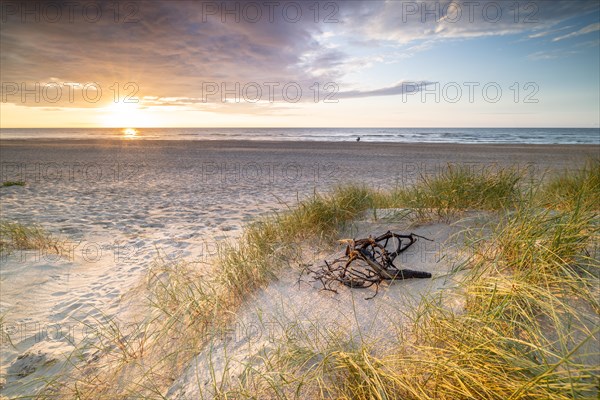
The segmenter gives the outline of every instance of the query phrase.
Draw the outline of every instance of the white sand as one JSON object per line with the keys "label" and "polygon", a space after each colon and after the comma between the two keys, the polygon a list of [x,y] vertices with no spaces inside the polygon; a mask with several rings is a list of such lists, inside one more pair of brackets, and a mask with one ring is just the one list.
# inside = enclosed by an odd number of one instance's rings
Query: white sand
{"label": "white sand", "polygon": [[[423,297],[432,300],[444,289],[443,306],[456,309],[462,308],[462,296],[452,290],[463,273],[456,271],[469,255],[464,249],[463,233],[468,228],[482,228],[488,221],[486,214],[472,214],[453,224],[433,223],[415,227],[406,219],[400,220],[392,215],[388,218],[367,218],[356,223],[348,233],[352,237],[360,238],[379,235],[389,230],[401,233],[416,233],[433,241],[419,240],[396,259],[395,264],[404,268],[429,272],[433,275],[431,279],[412,279],[381,285],[379,292],[374,298],[370,299],[375,293],[374,288],[352,290],[340,284],[332,286],[339,292],[323,291],[320,283],[310,283],[309,276],[303,276],[302,283],[298,283],[301,268],[285,272],[281,278],[254,295],[237,314],[235,326],[228,332],[214,338],[190,364],[185,372],[172,386],[168,392],[168,397],[175,399],[213,398],[215,385],[226,391],[228,385],[239,383],[245,370],[249,367],[260,369],[263,365],[260,356],[274,352],[278,345],[287,341],[281,338],[287,333],[298,336],[305,332],[315,341],[327,337],[335,332],[345,332],[343,339],[376,344],[374,350],[384,353],[386,344],[396,342],[399,336],[406,333],[413,311]],[[323,258],[331,260],[343,255],[341,251],[336,253],[307,255],[306,260],[321,266]]]}
{"label": "white sand", "polygon": [[[447,163],[467,163],[475,169],[485,168],[492,163],[532,168],[535,174],[548,167],[559,168],[581,165],[587,156],[598,155],[598,146],[421,145],[411,144],[326,143],[65,141],[3,141],[0,146],[3,180],[26,180],[28,185],[0,189],[2,220],[39,224],[70,243],[73,251],[58,258],[33,252],[19,252],[2,258],[0,272],[0,313],[3,317],[2,331],[9,335],[12,345],[3,334],[0,357],[0,394],[7,396],[30,394],[40,385],[33,380],[43,377],[50,378],[66,365],[62,359],[89,334],[89,326],[104,318],[123,318],[128,306],[120,300],[136,284],[155,258],[157,247],[169,257],[186,259],[199,263],[208,262],[219,240],[238,235],[244,222],[273,210],[281,210],[315,191],[328,191],[333,185],[352,182],[382,187],[411,184],[421,176],[438,173]],[[296,294],[289,293],[294,276],[289,276],[257,295],[257,307],[243,310],[239,318],[251,321],[258,307],[272,313],[281,308],[304,315],[308,298],[327,304],[339,304],[338,314],[330,316],[338,322],[350,318],[347,293],[334,296],[302,285]],[[373,301],[383,306],[385,297],[400,295],[415,298],[445,285],[447,281],[434,279],[430,281],[401,282]],[[450,227],[433,226],[414,231],[433,236],[439,244],[451,231]],[[355,297],[363,322],[370,324],[360,291]],[[423,264],[424,269],[439,272],[446,268],[429,261]],[[195,390],[184,381],[173,387],[172,392]]]}

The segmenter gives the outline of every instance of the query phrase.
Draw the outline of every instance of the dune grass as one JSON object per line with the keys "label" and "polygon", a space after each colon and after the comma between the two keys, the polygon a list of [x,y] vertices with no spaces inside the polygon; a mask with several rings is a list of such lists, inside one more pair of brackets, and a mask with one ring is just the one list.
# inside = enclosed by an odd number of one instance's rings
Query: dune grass
{"label": "dune grass", "polygon": [[[118,327],[123,324],[113,319],[97,320],[94,330],[103,341],[100,347],[93,342],[87,343],[72,356],[76,359],[92,351],[102,355],[97,362],[75,367],[74,372],[67,379],[51,381],[41,397],[51,398],[58,393],[64,396],[78,396],[84,398],[160,397],[165,389],[182,371],[185,365],[209,338],[219,334],[231,320],[236,310],[247,296],[273,279],[281,268],[301,261],[298,247],[305,239],[331,243],[337,231],[373,204],[365,188],[338,188],[329,196],[315,194],[300,203],[297,208],[254,222],[246,228],[242,237],[236,241],[219,245],[212,267],[205,270],[181,260],[172,261],[159,257],[148,273],[146,283],[139,294],[147,298],[147,316],[136,324],[135,342],[144,343],[144,353],[124,344],[132,340],[132,335],[123,335]],[[108,360],[113,360],[107,365],[102,365]]]}
{"label": "dune grass", "polygon": [[59,251],[57,240],[52,237],[52,235],[42,228],[35,225],[25,225],[18,222],[0,221],[0,253],[10,254],[16,250],[48,250]]}
{"label": "dune grass", "polygon": [[576,200],[563,202],[559,211],[539,208],[539,193],[551,196],[564,194],[562,186],[551,180],[544,186],[535,186],[511,200],[516,208],[502,216],[488,239],[478,247],[465,266],[469,271],[461,281],[458,290],[464,294],[464,309],[458,311],[447,308],[440,299],[424,299],[415,311],[409,336],[398,338],[397,344],[383,352],[375,349],[376,344],[360,337],[345,341],[343,332],[321,331],[314,336],[300,330],[284,336],[278,348],[258,366],[252,366],[239,384],[220,394],[224,398],[297,398],[384,399],[596,399],[599,391],[599,312],[597,291],[600,274],[597,244],[600,237],[598,214],[594,212],[592,191],[586,190],[592,171],[578,173],[572,193],[585,193]]}
{"label": "dune grass", "polygon": [[440,213],[445,214],[458,210],[472,209],[485,210],[495,210],[512,206],[518,197],[519,191],[519,184],[523,178],[523,174],[510,168],[489,170],[476,170],[466,166],[450,165],[437,175],[422,177],[417,185],[406,188],[398,188],[377,198],[379,208],[406,207],[416,209],[433,209]]}
{"label": "dune grass", "polygon": [[[360,338],[347,339],[346,331],[319,332],[317,337],[306,332],[290,332],[272,353],[266,354],[259,366],[247,366],[241,383],[227,389],[215,375],[213,384],[222,398],[440,399],[492,398],[496,399],[589,398],[598,394],[598,369],[592,343],[597,343],[599,333],[593,322],[600,312],[594,291],[597,286],[598,262],[597,169],[591,168],[550,179],[545,185],[525,185],[521,174],[509,169],[478,173],[461,167],[451,167],[438,176],[425,178],[413,187],[382,192],[359,186],[337,188],[329,195],[315,195],[289,210],[248,225],[239,241],[221,246],[209,270],[180,261],[157,260],[142,290],[147,299],[147,314],[133,335],[114,334],[114,322],[104,327],[113,343],[102,347],[97,361],[90,362],[64,379],[53,381],[44,393],[83,398],[162,398],[170,384],[181,374],[186,364],[211,338],[233,320],[235,311],[249,295],[276,277],[281,268],[302,262],[300,246],[307,242],[332,243],[341,229],[368,209],[407,207],[445,219],[467,210],[498,210],[500,218],[488,240],[480,243],[465,267],[469,272],[460,284],[465,306],[459,311],[447,309],[441,301],[424,300],[415,312],[410,335],[398,339],[397,344],[383,355],[375,350],[375,345]],[[133,349],[120,343],[133,340],[141,344]]]}
{"label": "dune grass", "polygon": [[466,305],[464,313],[453,313],[435,304],[423,303],[425,318],[421,318],[415,326],[415,335],[420,341],[414,347],[414,356],[408,357],[413,369],[410,375],[428,377],[418,385],[427,389],[414,398],[448,398],[545,399],[590,398],[598,395],[598,311],[597,288],[599,265],[597,255],[590,257],[588,249],[599,240],[598,217],[576,204],[574,209],[556,213],[529,208],[527,204],[520,204],[520,209],[509,215],[499,224],[486,245],[477,252],[469,264],[471,270],[462,284]]}
{"label": "dune grass", "polygon": [[581,205],[582,201],[584,207],[600,211],[600,159],[588,160],[584,168],[576,171],[566,171],[556,176],[552,177],[545,186],[541,196],[546,206],[550,208],[567,209],[571,209],[577,204]]}
{"label": "dune grass", "polygon": [[20,186],[25,186],[25,181],[3,181],[1,185],[1,187]]}

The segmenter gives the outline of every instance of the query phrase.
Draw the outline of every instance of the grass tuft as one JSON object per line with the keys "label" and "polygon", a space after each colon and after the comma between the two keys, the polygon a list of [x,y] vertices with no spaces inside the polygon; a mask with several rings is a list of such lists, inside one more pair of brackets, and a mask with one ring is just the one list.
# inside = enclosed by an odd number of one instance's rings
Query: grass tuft
{"label": "grass tuft", "polygon": [[20,186],[25,186],[25,181],[3,181],[1,187]]}
{"label": "grass tuft", "polygon": [[586,208],[590,208],[596,210],[600,210],[600,159],[592,159],[587,161],[585,167],[575,172],[565,172],[550,179],[545,186],[542,195],[546,206],[550,208],[565,209],[572,209],[577,204],[582,205]]}
{"label": "grass tuft", "polygon": [[511,169],[505,169],[499,168],[479,171],[467,166],[459,166],[450,165],[439,174],[432,176],[423,176],[418,183],[407,188],[397,188],[387,193],[380,193],[376,196],[376,203],[379,208],[396,208],[400,207],[412,209],[425,219],[432,211],[438,218],[445,219],[453,217],[462,211],[469,210],[499,210],[513,207],[519,197],[523,174]]}
{"label": "grass tuft", "polygon": [[50,234],[39,226],[29,226],[16,222],[2,221],[0,224],[0,253],[9,254],[16,250],[51,250],[59,252],[59,248],[57,240]]}
{"label": "grass tuft", "polygon": [[512,205],[518,193],[518,184],[521,179],[519,174],[509,169],[501,169],[495,172],[476,171],[471,168],[460,166],[450,166],[439,175],[432,177],[425,178],[421,184],[404,192],[399,192],[399,201],[410,207],[433,208],[444,210],[459,209],[457,210],[471,209],[494,210],[506,208]]}

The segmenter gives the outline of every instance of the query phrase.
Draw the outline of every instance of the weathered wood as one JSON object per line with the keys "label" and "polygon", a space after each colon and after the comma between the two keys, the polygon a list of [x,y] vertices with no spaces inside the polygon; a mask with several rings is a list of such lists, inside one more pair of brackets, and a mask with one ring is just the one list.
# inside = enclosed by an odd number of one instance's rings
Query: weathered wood
{"label": "weathered wood", "polygon": [[[321,282],[324,290],[337,292],[331,285],[337,283],[352,288],[368,288],[375,285],[376,292],[370,299],[377,295],[381,282],[390,282],[396,280],[418,278],[431,278],[431,274],[427,272],[408,269],[400,269],[393,264],[397,256],[405,251],[420,239],[431,240],[412,233],[405,235],[399,234],[389,231],[377,237],[372,237],[355,240],[345,240],[341,243],[348,243],[344,256],[329,262],[324,260],[324,264],[314,269],[307,268],[308,275],[312,275],[312,282]],[[393,252],[388,252],[387,247],[390,240],[396,240],[397,244]]]}

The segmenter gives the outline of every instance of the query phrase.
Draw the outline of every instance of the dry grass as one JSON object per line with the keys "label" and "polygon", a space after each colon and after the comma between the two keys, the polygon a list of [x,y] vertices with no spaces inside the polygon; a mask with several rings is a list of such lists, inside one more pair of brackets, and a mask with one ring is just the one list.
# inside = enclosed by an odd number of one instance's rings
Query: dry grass
{"label": "dry grass", "polygon": [[4,181],[3,183],[2,181],[1,187],[20,186],[25,186],[26,183],[23,181]]}
{"label": "dry grass", "polygon": [[[172,262],[159,257],[148,273],[146,283],[139,293],[147,298],[147,316],[136,325],[136,332],[125,334],[120,327],[124,324],[109,318],[99,319],[88,329],[96,333],[77,353],[95,353],[95,361],[81,365],[74,362],[74,370],[67,378],[51,382],[39,397],[49,398],[61,396],[83,398],[100,398],[161,397],[163,392],[182,371],[186,364],[208,340],[225,327],[248,294],[265,285],[276,276],[278,270],[300,260],[296,245],[305,240],[326,241],[333,238],[337,231],[371,205],[367,190],[356,188],[336,189],[331,196],[314,195],[287,212],[257,221],[247,227],[242,237],[234,243],[221,244],[211,269],[203,271],[196,266],[180,260]],[[80,358],[74,354],[73,359]]]}
{"label": "dry grass", "polygon": [[462,211],[471,209],[482,210],[498,210],[513,207],[518,199],[523,178],[523,173],[510,169],[483,170],[479,171],[463,166],[450,166],[438,175],[422,177],[417,185],[406,188],[398,188],[386,193],[380,193],[375,196],[375,202],[379,208],[409,208],[421,215],[425,216],[433,212],[437,217],[445,220],[455,217]]}
{"label": "dry grass", "polygon": [[58,241],[52,237],[52,235],[42,228],[35,225],[30,226],[15,222],[2,221],[0,224],[0,253],[10,254],[16,250],[47,250],[60,252]]}
{"label": "dry grass", "polygon": [[349,333],[342,331],[326,331],[310,334],[300,328],[283,336],[277,349],[265,356],[259,366],[251,366],[237,385],[218,393],[223,398],[262,398],[417,399],[589,399],[598,397],[600,323],[597,290],[600,263],[598,259],[599,219],[594,211],[592,191],[585,189],[591,179],[582,172],[576,180],[581,186],[573,188],[573,193],[584,193],[577,201],[563,201],[560,211],[538,208],[539,192],[554,196],[553,188],[557,188],[562,196],[562,187],[551,181],[543,187],[535,186],[511,196],[513,210],[504,214],[489,238],[479,246],[467,265],[468,273],[459,285],[459,292],[464,293],[465,308],[461,310],[447,309],[439,299],[423,300],[414,315],[411,333],[398,339],[396,345],[383,353],[371,342],[358,338],[347,339]]}
{"label": "dry grass", "polygon": [[576,205],[582,205],[586,208],[590,208],[597,211],[600,210],[600,159],[590,159],[586,164],[584,168],[576,171],[566,172],[552,178],[545,186],[540,196],[543,204],[550,208],[561,209],[572,209]]}
{"label": "dry grass", "polygon": [[[134,333],[122,333],[114,320],[99,323],[104,345],[98,348],[98,361],[90,363],[48,386],[41,397],[64,396],[75,398],[162,398],[170,384],[215,332],[226,327],[247,295],[266,285],[283,267],[300,260],[296,250],[301,242],[318,239],[325,242],[334,238],[339,229],[371,207],[414,207],[435,212],[444,218],[466,209],[501,210],[500,220],[490,237],[479,245],[467,266],[469,271],[459,285],[466,306],[461,310],[447,309],[440,300],[424,300],[415,311],[411,331],[382,356],[372,343],[339,330],[309,332],[298,326],[287,333],[275,349],[263,355],[259,363],[248,364],[239,382],[228,387],[215,374],[212,385],[220,398],[454,399],[551,399],[595,398],[598,394],[598,303],[597,296],[598,262],[597,167],[557,178],[542,186],[523,187],[521,177],[509,169],[486,175],[452,167],[438,177],[428,178],[415,187],[384,193],[361,187],[337,189],[329,196],[316,195],[287,212],[251,224],[237,244],[222,246],[210,271],[201,271],[187,263],[159,260],[149,272],[145,290],[149,307],[143,322]],[[540,209],[540,203],[557,207]]]}

